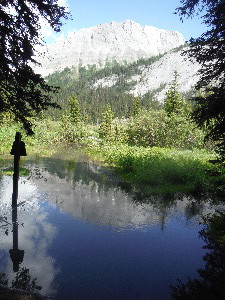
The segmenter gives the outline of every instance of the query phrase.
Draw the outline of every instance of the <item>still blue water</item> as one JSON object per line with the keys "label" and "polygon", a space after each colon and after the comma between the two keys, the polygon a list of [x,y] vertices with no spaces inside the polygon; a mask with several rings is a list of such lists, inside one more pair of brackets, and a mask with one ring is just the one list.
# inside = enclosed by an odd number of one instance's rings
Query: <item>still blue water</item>
{"label": "still blue water", "polygon": [[[36,278],[36,283],[42,287],[41,294],[57,300],[90,299],[171,299],[169,286],[177,283],[177,279],[185,282],[188,277],[193,278],[198,276],[197,270],[204,265],[202,257],[205,253],[203,240],[199,238],[200,222],[203,215],[214,212],[217,207],[207,199],[199,201],[191,196],[169,195],[160,196],[144,195],[139,193],[131,186],[127,186],[116,179],[105,169],[82,159],[74,161],[56,158],[46,159],[27,159],[22,163],[24,167],[30,170],[30,175],[20,178],[19,186],[18,229],[19,249],[24,250],[24,257],[20,267],[29,269],[31,277]],[[6,223],[6,227],[1,227],[0,262],[0,274],[5,274],[10,283],[15,277],[9,251],[12,247],[12,230],[11,225]],[[12,180],[11,176],[1,175],[0,202],[1,214],[11,224],[11,206]]]}

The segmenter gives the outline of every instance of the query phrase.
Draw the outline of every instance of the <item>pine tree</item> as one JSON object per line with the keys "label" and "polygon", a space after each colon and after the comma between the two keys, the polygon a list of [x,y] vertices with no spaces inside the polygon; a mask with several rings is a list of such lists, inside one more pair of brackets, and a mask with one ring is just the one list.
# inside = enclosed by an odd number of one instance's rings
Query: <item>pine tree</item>
{"label": "pine tree", "polygon": [[32,125],[29,119],[34,113],[40,113],[43,109],[47,109],[49,106],[58,107],[56,103],[51,102],[50,92],[56,92],[57,88],[49,86],[39,74],[35,74],[30,65],[36,63],[34,56],[36,46],[42,44],[40,28],[41,28],[41,19],[45,20],[55,32],[59,32],[62,24],[61,18],[67,18],[68,14],[65,7],[59,6],[57,0],[46,0],[42,1],[38,0],[5,0],[0,2],[0,61],[1,65],[0,72],[0,113],[5,112],[11,112],[16,118],[22,122],[28,133],[33,134]]}
{"label": "pine tree", "polygon": [[200,74],[200,79],[196,88],[204,88],[207,93],[206,97],[195,97],[195,101],[197,104],[194,110],[193,116],[200,127],[207,127],[208,131],[208,138],[211,139],[217,143],[219,153],[222,161],[225,162],[225,0],[181,0],[181,6],[177,8],[177,12],[180,16],[181,20],[185,18],[191,18],[195,15],[200,16],[203,24],[207,25],[207,30],[198,38],[190,40],[190,47],[183,53],[192,58],[193,58],[201,65]]}
{"label": "pine tree", "polygon": [[77,97],[74,95],[73,95],[69,98],[68,103],[68,112],[69,118],[72,124],[77,125],[81,120],[81,114],[79,108],[79,103]]}
{"label": "pine tree", "polygon": [[134,117],[140,113],[141,108],[140,99],[138,97],[134,97],[133,104],[133,109],[132,113]]}
{"label": "pine tree", "polygon": [[100,138],[105,138],[106,140],[110,140],[112,138],[113,130],[113,124],[112,126],[114,114],[111,109],[110,105],[107,105],[106,108],[105,112],[102,114],[102,118],[101,123],[99,129],[99,134]]}
{"label": "pine tree", "polygon": [[178,76],[179,76],[177,71],[174,71],[174,78],[170,88],[166,94],[166,96],[164,104],[164,109],[169,117],[173,113],[177,114],[182,113],[182,112],[184,108],[184,102],[181,97],[178,91]]}

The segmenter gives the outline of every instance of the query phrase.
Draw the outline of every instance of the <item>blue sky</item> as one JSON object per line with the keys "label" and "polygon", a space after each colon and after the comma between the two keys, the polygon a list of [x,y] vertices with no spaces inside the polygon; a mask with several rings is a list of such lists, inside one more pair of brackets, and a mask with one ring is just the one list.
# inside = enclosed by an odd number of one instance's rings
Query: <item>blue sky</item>
{"label": "blue sky", "polygon": [[68,20],[62,28],[64,34],[81,28],[94,26],[112,21],[123,21],[129,19],[137,22],[143,25],[149,25],[170,30],[176,30],[182,33],[187,41],[192,37],[200,36],[206,29],[201,23],[201,20],[197,18],[197,17],[191,20],[186,20],[182,23],[178,15],[174,15],[174,11],[180,4],[180,0],[113,0],[109,1],[105,0],[60,0],[67,3],[72,14],[73,20]]}

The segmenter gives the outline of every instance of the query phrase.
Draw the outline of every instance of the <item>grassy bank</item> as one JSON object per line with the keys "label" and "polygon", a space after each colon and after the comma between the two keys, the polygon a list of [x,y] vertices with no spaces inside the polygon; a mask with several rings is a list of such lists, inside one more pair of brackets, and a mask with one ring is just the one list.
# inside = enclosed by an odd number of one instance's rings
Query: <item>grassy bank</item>
{"label": "grassy bank", "polygon": [[149,148],[124,145],[119,144],[117,145],[106,145],[96,148],[96,152],[104,157],[104,161],[115,168],[121,175],[123,179],[135,184],[141,185],[153,192],[159,193],[176,192],[180,191],[185,192],[194,191],[203,192],[222,189],[222,186],[225,178],[220,169],[220,171],[208,161],[214,158],[214,155],[204,150],[181,150],[155,147]]}

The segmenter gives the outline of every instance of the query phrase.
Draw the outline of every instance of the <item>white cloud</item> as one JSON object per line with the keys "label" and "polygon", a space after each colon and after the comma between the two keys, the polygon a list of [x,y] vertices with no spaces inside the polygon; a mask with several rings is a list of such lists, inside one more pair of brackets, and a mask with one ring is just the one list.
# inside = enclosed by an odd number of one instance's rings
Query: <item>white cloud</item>
{"label": "white cloud", "polygon": [[[59,37],[59,35],[57,35],[48,23],[44,18],[40,18],[41,31],[41,35],[43,39],[51,39],[49,40],[54,41],[57,40]],[[58,5],[63,6],[67,8],[67,11],[69,11],[69,7],[68,0],[58,0]],[[61,34],[60,35],[61,37]]]}
{"label": "white cloud", "polygon": [[58,0],[58,5],[68,7],[69,5],[68,4],[68,0]]}

